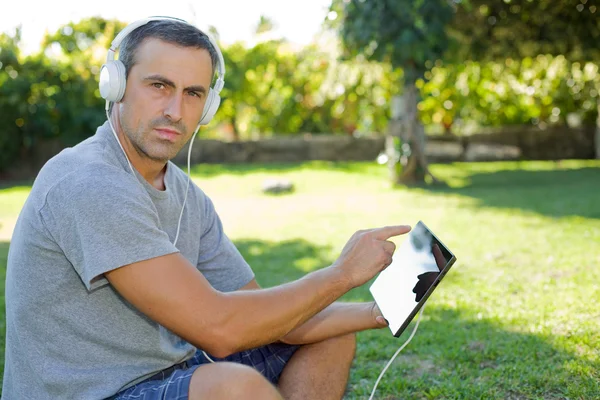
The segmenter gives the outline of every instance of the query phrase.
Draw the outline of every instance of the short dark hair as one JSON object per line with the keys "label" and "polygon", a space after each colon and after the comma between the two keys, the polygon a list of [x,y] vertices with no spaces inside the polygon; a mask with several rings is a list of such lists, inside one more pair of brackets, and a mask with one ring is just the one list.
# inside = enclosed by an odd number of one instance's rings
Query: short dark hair
{"label": "short dark hair", "polygon": [[148,23],[137,28],[128,34],[123,40],[119,49],[119,60],[124,64],[127,78],[131,69],[136,64],[136,57],[137,49],[144,40],[148,38],[154,38],[182,47],[193,47],[207,50],[211,56],[213,77],[217,66],[218,58],[217,52],[210,41],[207,35],[194,26],[183,21],[171,20],[156,20]]}

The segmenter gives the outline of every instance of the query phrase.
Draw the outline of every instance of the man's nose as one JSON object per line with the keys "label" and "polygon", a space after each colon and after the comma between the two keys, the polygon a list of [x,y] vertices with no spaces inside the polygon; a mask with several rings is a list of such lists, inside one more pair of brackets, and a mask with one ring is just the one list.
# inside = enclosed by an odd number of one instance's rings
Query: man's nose
{"label": "man's nose", "polygon": [[178,121],[182,119],[183,95],[178,93],[172,96],[169,100],[165,108],[164,113],[165,117],[166,117],[173,121]]}

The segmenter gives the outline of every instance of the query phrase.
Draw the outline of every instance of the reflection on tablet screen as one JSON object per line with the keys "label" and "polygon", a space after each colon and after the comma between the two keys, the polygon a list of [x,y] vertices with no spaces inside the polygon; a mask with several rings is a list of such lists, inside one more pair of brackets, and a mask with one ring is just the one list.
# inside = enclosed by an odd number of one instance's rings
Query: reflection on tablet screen
{"label": "reflection on tablet screen", "polygon": [[423,223],[419,221],[394,253],[392,264],[382,271],[373,284],[370,290],[384,317],[388,320],[392,333],[399,335],[398,330],[405,324],[417,306],[437,279],[441,271],[450,266],[453,256],[444,246],[427,228]]}

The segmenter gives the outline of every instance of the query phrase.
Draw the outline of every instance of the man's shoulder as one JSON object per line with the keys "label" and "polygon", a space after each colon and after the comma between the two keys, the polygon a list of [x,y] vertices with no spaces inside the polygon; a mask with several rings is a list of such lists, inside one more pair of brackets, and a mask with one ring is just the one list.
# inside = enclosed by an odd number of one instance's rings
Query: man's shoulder
{"label": "man's shoulder", "polygon": [[98,127],[96,133],[72,147],[67,147],[53,157],[43,166],[38,175],[38,179],[47,180],[61,180],[65,175],[87,173],[96,166],[121,166],[118,159],[108,142],[110,138],[106,133],[105,124]]}
{"label": "man's shoulder", "polygon": [[64,150],[45,164],[36,178],[36,182],[46,186],[48,191],[58,185],[65,187],[79,186],[88,182],[92,184],[104,181],[112,181],[116,178],[124,179],[129,174],[120,167],[109,162],[98,154],[93,154],[95,150],[81,152],[74,148]]}
{"label": "man's shoulder", "polygon": [[35,181],[32,192],[45,198],[51,193],[61,192],[63,194],[83,195],[87,192],[93,193],[95,188],[131,186],[131,181],[136,179],[120,165],[107,156],[104,144],[92,137],[72,148],[65,149],[48,161],[40,171]]}

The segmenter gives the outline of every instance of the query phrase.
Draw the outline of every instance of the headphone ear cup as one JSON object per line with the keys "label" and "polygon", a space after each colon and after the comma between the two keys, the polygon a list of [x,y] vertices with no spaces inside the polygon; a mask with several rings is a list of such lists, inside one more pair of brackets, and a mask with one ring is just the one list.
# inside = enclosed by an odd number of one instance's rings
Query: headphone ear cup
{"label": "headphone ear cup", "polygon": [[108,101],[115,102],[119,102],[123,97],[126,85],[126,80],[125,65],[119,60],[108,62],[102,66],[100,74],[99,87],[101,97]]}
{"label": "headphone ear cup", "polygon": [[210,87],[209,92],[204,108],[202,117],[198,125],[207,125],[212,119],[216,113],[219,107],[221,99],[218,93],[217,93]]}

